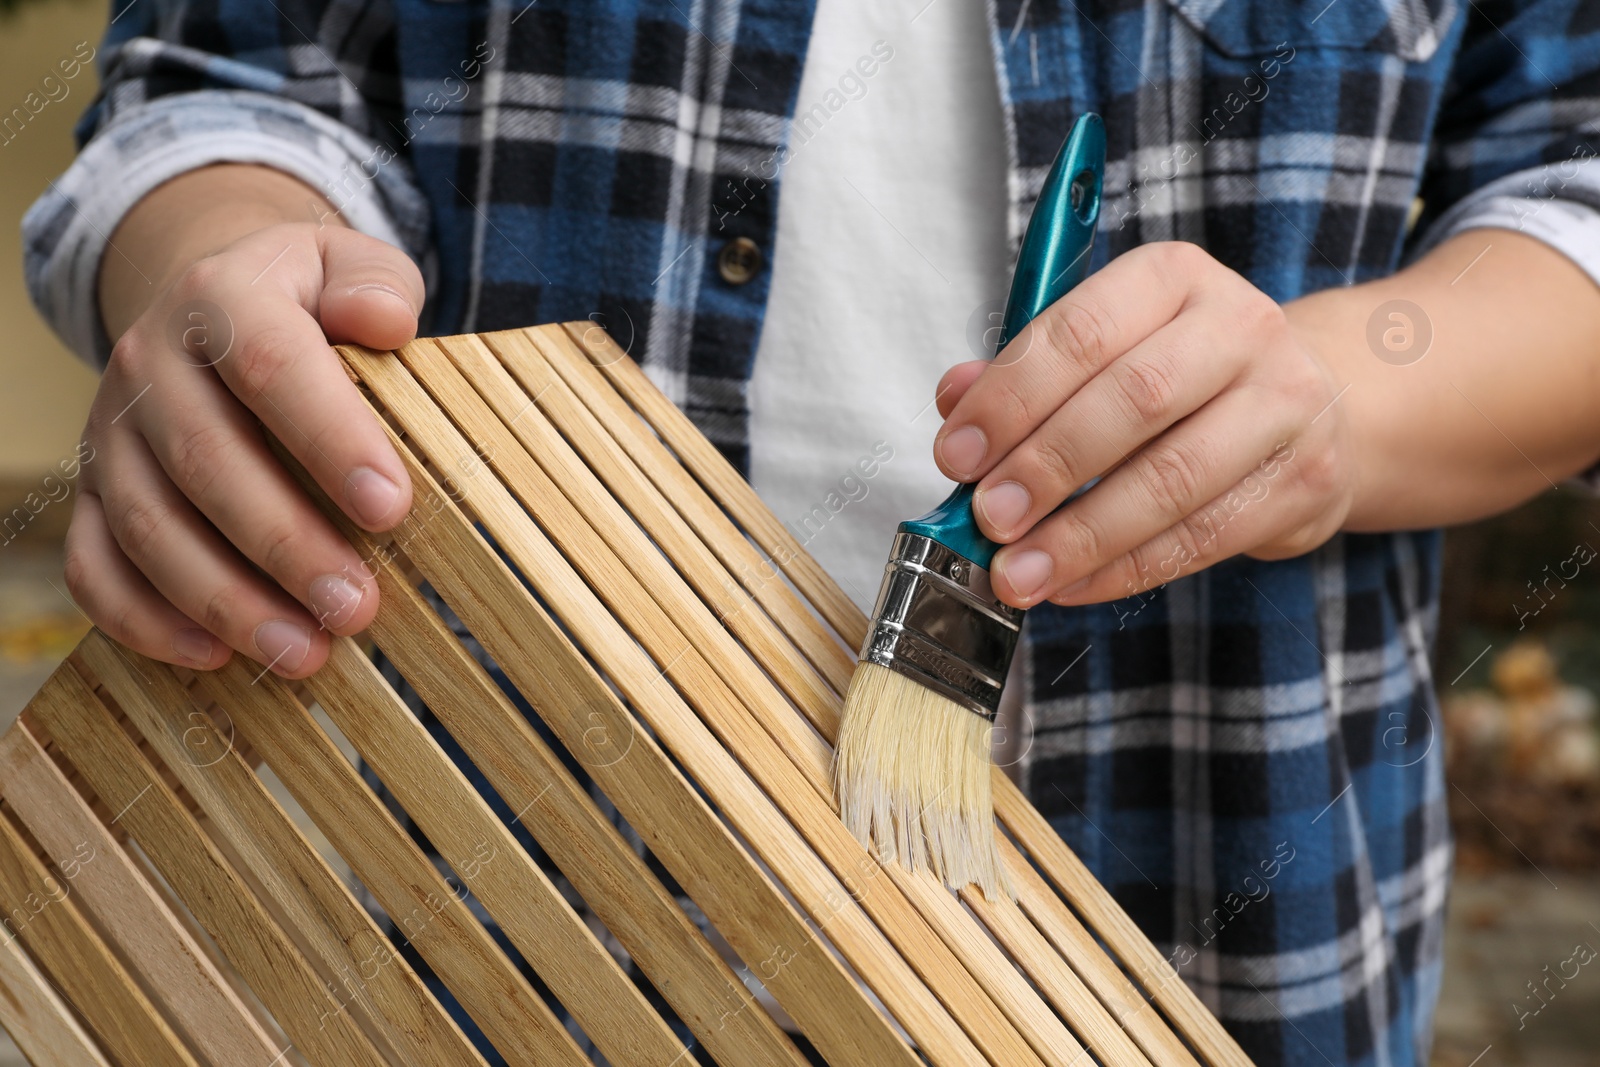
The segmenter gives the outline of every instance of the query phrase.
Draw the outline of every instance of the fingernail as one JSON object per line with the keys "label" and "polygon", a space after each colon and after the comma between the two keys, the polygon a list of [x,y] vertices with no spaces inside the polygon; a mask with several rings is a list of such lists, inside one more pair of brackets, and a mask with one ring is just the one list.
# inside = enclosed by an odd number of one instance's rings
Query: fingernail
{"label": "fingernail", "polygon": [[1053,568],[1053,560],[1047,553],[1037,550],[1028,550],[1002,558],[999,567],[1018,598],[1029,598],[1047,582]]}
{"label": "fingernail", "polygon": [[310,587],[309,598],[313,611],[321,625],[327,629],[334,629],[344,624],[352,615],[364,597],[364,588],[337,574],[327,574],[314,579]]}
{"label": "fingernail", "polygon": [[416,314],[408,298],[392,287],[381,283],[366,283],[349,289],[349,295],[354,295],[368,291],[373,291],[386,294],[401,302],[410,314]]}
{"label": "fingernail", "polygon": [[977,493],[976,503],[991,528],[1002,534],[1008,533],[1024,518],[1031,507],[1031,496],[1026,488],[1019,483],[1007,481]]}
{"label": "fingernail", "polygon": [[940,444],[940,458],[949,472],[958,475],[967,475],[976,470],[983,460],[987,447],[986,439],[982,431],[973,426],[965,426],[946,436]]}
{"label": "fingernail", "polygon": [[185,628],[176,632],[172,639],[172,646],[177,655],[198,666],[208,664],[213,657],[216,645],[212,636],[204,630],[193,628]]}
{"label": "fingernail", "polygon": [[275,619],[260,624],[254,632],[253,639],[262,661],[278,674],[289,674],[296,670],[304,661],[309,652],[312,635],[304,628],[282,619]]}
{"label": "fingernail", "polygon": [[400,493],[399,487],[391,480],[373,469],[362,467],[351,472],[346,480],[345,491],[346,498],[361,520],[368,525],[378,525],[390,517]]}

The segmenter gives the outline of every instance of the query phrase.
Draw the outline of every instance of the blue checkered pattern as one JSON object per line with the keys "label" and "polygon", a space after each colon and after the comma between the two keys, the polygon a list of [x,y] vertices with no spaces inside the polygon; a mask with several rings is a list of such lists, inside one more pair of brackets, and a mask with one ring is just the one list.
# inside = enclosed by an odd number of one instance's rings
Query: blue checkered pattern
{"label": "blue checkered pattern", "polygon": [[[70,190],[111,180],[117,159],[162,144],[189,151],[206,110],[278,146],[285,167],[327,188],[335,202],[388,213],[398,239],[431,268],[430,328],[441,333],[591,317],[614,332],[736,463],[747,461],[746,392],[770,275],[733,287],[717,275],[716,252],[736,235],[772,249],[780,162],[810,29],[810,0],[514,0],[136,0],[112,27],[102,52],[108,91],[84,119],[85,156],[29,217],[29,279],[42,305],[75,267],[51,257],[73,226]],[[1031,611],[1025,645],[1030,726],[1020,773],[1036,803],[1261,1065],[1423,1065],[1441,968],[1442,915],[1451,859],[1429,650],[1435,619],[1441,538],[1428,532],[1337,537],[1315,554],[1284,562],[1233,561],[1111,606]],[[1097,265],[1145,241],[1194,240],[1279,301],[1392,273],[1416,232],[1490,181],[1529,172],[1528,198],[1594,198],[1561,175],[1594,155],[1600,118],[1600,4],[1557,0],[987,0],[1010,155],[1011,231],[1019,235],[1050,160],[1077,113],[1101,112],[1111,144]],[[314,158],[344,162],[340,174],[309,175]],[[1426,205],[1417,231],[1407,222],[1418,197]]]}

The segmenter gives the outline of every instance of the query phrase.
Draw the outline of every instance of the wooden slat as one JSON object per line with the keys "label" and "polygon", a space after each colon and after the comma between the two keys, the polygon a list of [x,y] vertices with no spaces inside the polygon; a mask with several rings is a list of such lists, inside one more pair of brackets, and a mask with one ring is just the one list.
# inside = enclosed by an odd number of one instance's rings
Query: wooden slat
{"label": "wooden slat", "polygon": [[[1020,952],[1024,970],[1076,1027],[1109,1056],[1138,1062],[1144,1057],[1130,1050],[1117,1023],[1128,1009],[1108,1002],[1102,1007],[1075,974],[1061,973],[1057,953],[1011,908],[992,907],[979,912],[1012,952]],[[584,369],[597,374],[566,336],[544,330],[491,334],[484,340],[498,349],[509,367],[528,383],[541,385],[536,396],[541,408],[560,404],[564,382],[549,382],[536,376],[542,349],[568,349],[566,355],[553,357],[568,364],[574,378],[582,379]],[[995,967],[1010,969],[1006,960],[979,959],[987,947],[981,939],[974,941],[955,915],[949,914],[939,931],[975,973],[990,975],[991,983],[1006,983]],[[1136,1021],[1141,1047],[1164,1067],[1194,1063],[1190,1055],[1159,1019],[1152,1017]],[[731,583],[726,571],[703,574],[695,582],[695,572],[707,566],[704,554],[669,552],[674,562],[698,588],[726,589]],[[756,656],[778,682],[807,668],[797,646]],[[807,711],[807,716],[829,741],[837,734],[840,702],[836,696]],[[721,513],[697,483],[675,486],[674,504]],[[604,428],[619,434],[643,431],[643,423],[625,404],[620,411],[612,409]],[[1009,997],[1007,1010],[1023,1027],[1036,1026],[1019,1015],[1032,998],[1030,992],[1012,987],[995,991],[998,996]],[[649,481],[641,468],[632,466],[611,474],[607,485],[623,500],[621,486],[629,481]],[[1104,980],[1133,990],[1095,946],[1088,956],[1099,965]],[[924,915],[947,911],[948,902],[924,892],[916,898]],[[591,393],[621,403],[614,392],[591,381]],[[585,459],[595,463],[596,445],[581,437]],[[1048,1037],[1048,1030],[1029,1030],[1036,1047]],[[837,681],[846,683],[854,662],[844,664]],[[737,617],[755,614],[736,604],[730,610]],[[525,335],[539,338],[539,345],[514,342]],[[815,618],[808,616],[799,624],[821,629]],[[826,769],[815,766],[810,772],[814,782]],[[641,522],[654,536],[657,528],[641,517]],[[1134,993],[1132,998],[1142,1009],[1146,1003]],[[739,545],[745,545],[743,537],[732,531]],[[630,509],[637,517],[641,512],[630,503]],[[999,922],[1008,924],[1004,930],[994,928]],[[713,523],[704,528],[719,530]]]}
{"label": "wooden slat", "polygon": [[[805,1059],[763,1009],[749,1010],[751,994],[560,760],[416,590],[390,552],[328,505],[308,476],[288,461],[305,487],[333,517],[376,578],[383,607],[367,631],[506,802],[522,815],[522,822],[695,1035],[721,1063],[804,1067]],[[386,704],[379,704],[373,726],[398,731],[407,725],[385,722]]]}
{"label": "wooden slat", "polygon": [[[1063,1054],[1059,1024],[1007,958],[996,951],[985,935],[971,928],[970,917],[943,893],[907,877],[896,866],[889,869],[925,915],[971,972],[977,975],[1045,1059]],[[1053,1004],[1104,1059],[1115,1064],[1143,1064],[1148,1061],[1079,978],[1035,931],[1031,937],[1015,924],[992,931],[1013,951],[1027,976],[1049,995]],[[831,797],[826,760],[811,753],[785,747],[824,797]],[[837,735],[840,703],[836,693],[831,695],[808,715],[827,740]],[[806,667],[796,650],[788,656],[770,657],[752,650],[762,666],[778,682]],[[980,912],[991,923],[1009,920],[1027,921],[1013,910],[991,907]],[[713,587],[729,582],[726,573],[704,574],[698,584]],[[674,557],[681,569],[705,567],[704,557]],[[558,480],[569,486],[577,476],[563,471]],[[516,423],[523,427],[532,417],[524,415]],[[722,648],[717,661],[734,653]],[[1182,1047],[1168,1036],[1168,1046]],[[540,395],[548,398],[553,388]]]}
{"label": "wooden slat", "polygon": [[[446,984],[496,1047],[511,1061],[574,1065],[588,1062],[571,1037],[454,890],[391,815],[287,686],[270,673],[259,676],[236,660],[197,678],[202,691],[230,709],[239,732],[251,738],[267,763],[397,925],[398,930]],[[380,972],[405,961],[390,951]]]}
{"label": "wooden slat", "polygon": [[[687,668],[703,657],[725,692],[760,693],[761,700],[783,703],[760,668],[700,602],[683,588],[682,578],[600,483],[478,339],[469,337],[417,342],[398,351],[400,359],[456,425],[456,430],[487,452],[489,464],[616,616],[664,664],[687,642],[693,649],[679,661]],[[826,762],[828,747],[812,728],[792,715],[781,715],[767,720],[779,746],[809,752],[815,762]],[[509,428],[441,350],[447,346],[456,351],[455,359],[473,368],[481,387],[494,396]],[[812,704],[831,698],[826,688],[811,687]]]}
{"label": "wooden slat", "polygon": [[161,1063],[197,1065],[196,1061],[134,979],[95,932],[73,898],[72,882],[57,878],[38,856],[8,815],[0,813],[0,907],[4,908],[3,923],[7,939],[19,939],[57,987],[77,1006],[91,1029],[115,1059],[127,1064]]}
{"label": "wooden slat", "polygon": [[[788,584],[772,558],[751,545],[718,504],[593,365],[586,354],[561,329],[547,328],[485,334],[483,338],[531,395],[542,399],[551,374],[588,410],[594,423],[604,429],[720,560],[838,692],[844,693],[854,668],[855,652],[816,624],[810,608]],[[549,399],[553,419],[559,411],[559,393]]]}
{"label": "wooden slat", "polygon": [[[1032,859],[1138,980],[1143,990],[1157,1003],[1211,1067],[1254,1067],[1250,1059],[1174,970],[1172,966],[1047,823],[1010,780],[997,773],[994,792],[997,815],[1027,847]],[[1137,1012],[1126,1017],[1131,1025],[1139,1023],[1145,1016]],[[1002,791],[1001,780],[1012,787]]]}
{"label": "wooden slat", "polygon": [[104,934],[186,1040],[202,1057],[217,1063],[269,1062],[281,1048],[255,1019],[192,936],[53,761],[23,720],[16,723],[0,738],[0,783],[8,806],[59,867],[75,872],[71,885]]}
{"label": "wooden slat", "polygon": [[[71,753],[72,762],[96,793],[119,812],[114,820],[126,829],[284,1028],[294,1045],[316,1065],[381,1067],[387,1060],[327,991],[316,969],[305,959],[173,792],[165,785],[70,660],[28,706],[57,743]],[[72,1002],[82,1011],[85,1004],[75,996]],[[136,1063],[163,1063],[161,1059],[143,1059]]]}
{"label": "wooden slat", "polygon": [[[590,491],[613,499],[679,567],[681,575],[757,663],[793,662],[793,668],[773,678],[813,724],[839,696],[808,660],[790,634],[815,635],[817,628],[800,626],[794,618],[787,633],[700,537],[682,512],[703,510],[709,527],[712,513],[726,525],[727,519],[702,492],[686,492],[672,502],[556,373],[525,332],[511,331],[482,338],[481,344],[435,342],[535,457],[565,460],[546,451],[544,444],[557,431],[601,482]],[[785,583],[763,582],[752,569],[751,582],[783,611],[806,612]],[[829,658],[845,666],[845,679],[850,661],[843,647],[823,633],[815,640]],[[688,474],[650,437],[664,462],[683,479]],[[525,418],[530,399],[549,426]],[[625,410],[621,418],[646,437],[644,424]],[[753,559],[756,551],[728,525],[726,529]],[[565,485],[561,471],[551,470],[552,477]],[[584,516],[593,524],[598,518],[587,508]]]}
{"label": "wooden slat", "polygon": [[[402,527],[404,550],[587,769],[665,865],[833,1064],[914,1064],[918,1062],[889,1022],[858,995],[852,979],[668,758],[535,599],[491,550],[429,474],[401,447],[416,494],[433,517]],[[793,855],[788,865],[802,863],[810,849],[778,819],[766,800],[708,735],[696,736],[699,723],[646,662],[624,679],[634,695],[658,690],[654,701],[677,719],[666,733],[685,739],[674,752],[725,811],[738,807],[745,837],[758,836]],[[588,593],[547,543],[529,570]],[[593,608],[582,629],[603,631],[599,641],[619,646],[632,642],[609,617]],[[843,909],[849,892],[836,884],[810,889],[814,900],[826,894]],[[668,725],[659,714],[653,727]]]}
{"label": "wooden slat", "polygon": [[837,633],[848,648],[859,649],[866,636],[866,624],[859,609],[765,505],[721,453],[603,331],[586,331],[584,323],[565,326],[614,389],[652,426],[685,467],[731,515],[740,528],[747,532]]}
{"label": "wooden slat", "polygon": [[[1001,853],[1011,879],[1018,890],[1018,905],[1063,958],[1073,961],[1095,961],[1092,965],[1078,967],[1111,1015],[1135,1039],[1155,1063],[1163,1067],[1191,1067],[1197,1062],[1194,1055],[1161,1017],[1155,1003],[1143,996],[1124,973],[1112,965],[1092,933],[1069,911],[1027,858],[1013,848]],[[1169,966],[1167,981],[1182,981]]]}
{"label": "wooden slat", "polygon": [[[936,916],[935,927],[974,975],[978,975],[1033,1044],[1047,1058],[1060,1047],[1058,1026],[1029,986],[981,932],[972,930],[969,918],[942,890],[920,881],[906,881],[904,888],[925,916]],[[1049,993],[1051,1001],[1094,1048],[1111,1062],[1143,1063],[1146,1057],[1132,1046],[1121,1028],[1076,975],[1062,967],[1058,954],[1033,931],[1023,931],[1028,921],[1009,907],[993,907],[980,912],[991,925],[1013,919],[1006,931],[993,930],[1013,953],[1027,947],[1020,957],[1027,976]],[[786,678],[809,667],[795,645],[757,658],[781,686]],[[830,741],[837,733],[841,701],[832,692],[822,705],[808,712],[808,717]],[[826,765],[819,760],[804,770],[830,799]],[[671,554],[677,567],[690,574],[706,565],[704,556]],[[719,573],[702,575],[696,587],[727,587],[728,575],[718,567]],[[529,362],[526,355],[507,342],[508,361],[514,367]],[[607,426],[643,425],[626,410]],[[647,480],[641,470],[634,468],[615,476],[618,481]],[[697,484],[683,491],[678,500],[704,494]],[[540,395],[541,405],[558,390],[548,386]],[[1181,1044],[1167,1036],[1169,1045],[1181,1050]],[[790,751],[798,764],[805,754]],[[491,341],[512,335],[492,335]],[[704,506],[715,507],[706,497]]]}
{"label": "wooden slat", "polygon": [[[869,620],[771,514],[737,472],[603,332],[588,329],[588,324],[568,324],[567,332],[609,382],[655,430],[699,481],[753,538],[850,647],[858,647],[865,637]],[[1119,906],[1023,796],[1018,786],[996,767],[993,786],[997,815],[1060,891],[1134,975],[1212,1067],[1250,1067],[1250,1059]],[[1147,1014],[1135,1011],[1125,1015],[1144,1048],[1161,1064],[1192,1062],[1192,1057],[1162,1035]],[[1075,956],[1071,961],[1102,999],[1114,1007],[1125,1002],[1124,979],[1096,959]],[[1047,913],[1061,930],[1077,924],[1078,919],[1038,896],[1021,902],[1031,913]]]}
{"label": "wooden slat", "polygon": [[[472,338],[444,343],[458,366],[471,367],[475,384],[549,476],[549,484],[569,496],[582,516],[562,515],[550,496],[514,463],[516,443],[436,365],[416,358],[412,371],[488,450],[510,485],[531,485],[524,502],[553,534],[566,555],[583,567],[581,543],[596,534],[610,544],[681,633],[652,646],[660,621],[637,613],[642,604],[631,594],[620,596],[614,610],[659,659],[684,640],[703,652],[729,686],[725,707],[744,720],[741,737],[755,738],[763,726],[771,735],[764,762],[746,740],[730,743],[838,873],[860,863],[863,853],[833,817],[827,748],[785,703],[766,676],[703,605],[685,593],[678,572],[699,576],[699,586],[728,593],[727,607],[743,620],[757,625],[766,618],[744,596],[709,551],[672,556],[677,572],[634,527],[617,503],[518,386]],[[1020,1063],[1030,1058],[1020,1036],[1047,1062],[1066,1063],[1079,1050],[1075,1041],[1007,959],[939,885],[893,866],[887,868],[898,894],[886,886],[860,900],[985,1052],[999,1062]],[[838,698],[775,630],[765,668],[783,691],[814,703],[815,713],[837,719]],[[1094,1016],[1085,1028],[1109,1063],[1139,1065],[1147,1062],[1087,992],[1071,1006]],[[677,514],[665,507],[647,509],[649,532],[660,531],[673,547],[699,542]],[[715,694],[714,683],[703,675],[681,683],[694,704]],[[945,943],[914,935],[921,927],[912,899]],[[811,786],[811,798],[783,771],[783,754]],[[632,466],[635,502],[647,503],[650,487]],[[627,469],[613,470],[618,486],[627,481]],[[763,710],[757,717],[740,714],[745,708]],[[692,655],[677,661],[693,666]],[[551,383],[541,397],[560,387]],[[816,684],[796,681],[803,674]]]}
{"label": "wooden slat", "polygon": [[[85,840],[105,862],[50,907],[77,955],[99,949],[125,1001],[82,1003],[90,988],[51,985],[68,954],[42,923],[0,952],[0,1023],[55,1036],[89,1062],[482,1063],[462,1033],[267,791],[253,768],[263,759],[489,1037],[514,1063],[586,1063],[566,1028],[464,904],[468,887],[607,1058],[621,1067],[670,1067],[692,1056],[598,939],[612,934],[718,1063],[803,1067],[803,1058],[569,769],[575,759],[830,1063],[1010,1066],[1198,1067],[1243,1067],[1249,1060],[1005,775],[996,771],[997,841],[1018,895],[997,901],[876,861],[839,823],[831,790],[831,747],[866,619],[715,450],[608,338],[588,323],[415,342],[392,357],[341,348],[347,372],[375,400],[414,484],[414,507],[398,529],[374,536],[353,526],[289,463],[369,566],[382,599],[371,636],[585,900],[585,922],[449,757],[353,639],[336,637],[328,665],[306,682],[287,683],[240,659],[201,675],[138,657],[93,633],[0,747],[0,902]],[[315,698],[440,852],[426,856],[307,709]],[[428,580],[519,692],[503,691],[416,589]],[[179,1057],[112,1047],[100,1027],[163,1026]],[[568,749],[554,752],[511,699],[528,699]],[[196,735],[219,762],[197,768]]]}
{"label": "wooden slat", "polygon": [[309,680],[316,699],[438,850],[608,1059],[615,1064],[658,1065],[685,1057],[684,1044],[650,1006],[642,993],[489,806],[349,638],[335,638],[329,663]]}
{"label": "wooden slat", "polygon": [[[588,526],[564,494],[591,488],[592,480],[560,483],[559,488],[450,365],[415,346],[397,353],[470,437],[515,495],[514,503],[496,481],[473,479],[460,484],[465,499],[498,542],[574,630],[581,628],[576,616],[620,619],[660,666],[659,670],[631,646],[612,641],[590,644],[589,649],[614,677],[631,651],[649,685],[640,692],[646,702],[662,693],[656,679],[665,673],[795,826],[779,822],[791,834],[796,828],[832,869],[797,870],[789,854],[774,856],[754,842],[764,859],[805,904],[783,869],[824,889],[873,862],[768,735],[735,699],[706,657],[730,674],[760,673],[713,620],[689,635],[679,630],[659,603],[682,587],[658,551],[641,538],[625,560],[610,551],[608,539],[638,532],[608,496],[588,493],[588,502],[614,511],[604,531]],[[976,1056],[975,1043],[1005,1046],[1010,1062],[1036,1062],[1021,1039],[889,883],[878,882],[853,895],[867,913],[898,904],[897,922],[882,926],[924,982],[879,969],[875,989],[923,1049],[933,1056]],[[436,465],[443,467],[467,449],[466,442],[402,370],[389,362],[380,382],[369,367],[362,375]],[[531,526],[517,502],[532,513],[561,551],[557,558],[576,566],[602,596],[610,612],[594,608],[593,594],[561,604],[541,580],[546,574],[525,551]],[[872,946],[882,938],[861,909],[848,907],[826,912],[834,944],[871,985],[883,958]],[[776,718],[773,725],[793,726],[784,742],[823,753],[826,747],[798,719]],[[986,1028],[969,1026],[964,1035],[952,1016],[985,1009]],[[930,998],[923,982],[944,992],[958,985],[965,996]],[[660,579],[649,592],[637,582],[640,574]],[[572,455],[556,435],[542,444]],[[705,608],[686,594],[676,604]],[[521,423],[543,418],[529,410]],[[644,702],[631,692],[636,708]]]}
{"label": "wooden slat", "polygon": [[[439,1067],[464,1067],[483,1063],[460,1030],[344,884],[273,799],[250,767],[217,734],[201,745],[196,737],[209,730],[209,722],[168,666],[113,646],[103,635],[91,634],[77,652],[208,816],[211,836],[227,844],[310,953],[346,1010],[400,1057]],[[236,656],[225,669],[235,673],[251,669]]]}
{"label": "wooden slat", "polygon": [[0,944],[0,1023],[32,1067],[110,1067],[109,1062],[57,991],[15,938],[8,936]]}

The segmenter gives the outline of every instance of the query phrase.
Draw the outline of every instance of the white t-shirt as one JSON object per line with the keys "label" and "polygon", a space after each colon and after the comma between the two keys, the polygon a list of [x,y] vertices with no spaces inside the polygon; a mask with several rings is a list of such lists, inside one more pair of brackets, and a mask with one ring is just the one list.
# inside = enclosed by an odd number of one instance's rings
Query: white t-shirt
{"label": "white t-shirt", "polygon": [[991,354],[981,349],[986,313],[997,312],[1009,282],[1005,232],[1006,161],[1001,109],[983,6],[968,0],[935,0],[919,14],[890,6],[820,0],[799,90],[790,155],[782,172],[772,289],[751,383],[752,481],[760,495],[864,610],[871,610],[896,525],[928,511],[953,488],[933,464],[931,444],[941,420],[932,402],[938,380],[951,364]]}

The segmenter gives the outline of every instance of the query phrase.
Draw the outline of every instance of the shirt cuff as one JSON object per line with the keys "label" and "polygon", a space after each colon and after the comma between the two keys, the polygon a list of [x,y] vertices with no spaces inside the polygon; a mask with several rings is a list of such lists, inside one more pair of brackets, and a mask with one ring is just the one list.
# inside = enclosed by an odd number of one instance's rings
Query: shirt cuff
{"label": "shirt cuff", "polygon": [[1544,243],[1566,256],[1600,285],[1600,164],[1591,158],[1515,172],[1486,185],[1458,201],[1430,226],[1410,252],[1413,260],[1453,236],[1470,229],[1495,228],[1515,230]]}
{"label": "shirt cuff", "polygon": [[[1487,185],[1462,199],[1432,224],[1415,247],[1413,259],[1446,240],[1469,229],[1492,228],[1515,230],[1542,242],[1566,256],[1600,286],[1600,165],[1586,159],[1516,172]],[[1566,480],[1573,487],[1600,495],[1600,463]]]}
{"label": "shirt cuff", "polygon": [[[312,108],[283,98],[249,91],[206,90],[163,97],[122,112],[88,142],[68,170],[34,203],[22,220],[25,273],[30,296],[44,318],[73,351],[96,367],[104,367],[112,348],[97,307],[97,275],[112,232],[134,204],[159,185],[183,173],[216,163],[254,163],[279,169],[323,193],[353,229],[397,246],[422,263],[427,252],[428,214],[427,203],[402,160],[349,127]],[[308,204],[306,222],[316,218]]]}

